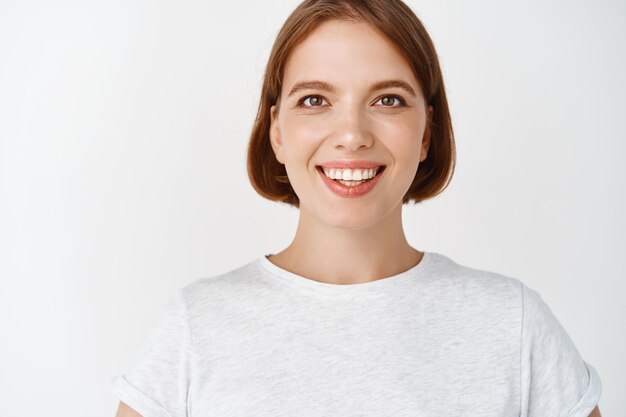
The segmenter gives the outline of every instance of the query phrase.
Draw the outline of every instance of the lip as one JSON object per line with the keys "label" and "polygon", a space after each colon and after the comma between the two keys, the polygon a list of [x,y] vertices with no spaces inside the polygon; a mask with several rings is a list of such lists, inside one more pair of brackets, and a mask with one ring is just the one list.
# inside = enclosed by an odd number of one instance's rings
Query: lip
{"label": "lip", "polygon": [[[346,186],[327,177],[319,165],[316,169],[325,185],[334,193],[340,196],[349,198],[360,197],[370,192],[376,185],[382,175],[384,175],[385,170],[383,169],[372,179],[356,186]],[[359,165],[354,167],[370,168]],[[380,166],[380,164],[373,167]]]}
{"label": "lip", "polygon": [[334,160],[318,164],[318,166],[325,168],[352,168],[350,169],[359,168],[374,168],[382,166],[386,166],[383,163],[371,160]]}

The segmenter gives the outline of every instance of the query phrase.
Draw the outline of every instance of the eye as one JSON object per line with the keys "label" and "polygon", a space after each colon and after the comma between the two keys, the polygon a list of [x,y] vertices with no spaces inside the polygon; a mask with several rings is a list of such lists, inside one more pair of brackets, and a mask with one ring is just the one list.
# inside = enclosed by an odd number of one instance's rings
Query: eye
{"label": "eye", "polygon": [[313,95],[309,95],[311,96],[306,96],[301,99],[300,100],[298,104],[300,106],[304,105],[304,107],[317,107],[321,106],[324,101],[324,100],[321,96]]}
{"label": "eye", "polygon": [[[398,96],[392,95],[388,95],[380,98],[377,102],[381,102],[384,107],[399,107],[405,105],[405,101],[401,98]],[[393,105],[396,104],[398,105]]]}

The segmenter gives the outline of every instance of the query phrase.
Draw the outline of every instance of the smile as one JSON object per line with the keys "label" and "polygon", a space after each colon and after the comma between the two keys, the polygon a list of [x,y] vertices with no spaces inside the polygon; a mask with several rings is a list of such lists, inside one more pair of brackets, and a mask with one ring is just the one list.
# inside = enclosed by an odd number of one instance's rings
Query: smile
{"label": "smile", "polygon": [[320,174],[323,181],[331,191],[340,196],[345,197],[359,197],[371,191],[377,183],[383,172],[386,166],[381,166],[370,168],[330,168],[317,166],[317,170]]}
{"label": "smile", "polygon": [[355,186],[370,180],[376,176],[381,167],[378,167],[366,169],[333,168],[326,168],[322,167],[323,172],[327,177],[347,186]]}

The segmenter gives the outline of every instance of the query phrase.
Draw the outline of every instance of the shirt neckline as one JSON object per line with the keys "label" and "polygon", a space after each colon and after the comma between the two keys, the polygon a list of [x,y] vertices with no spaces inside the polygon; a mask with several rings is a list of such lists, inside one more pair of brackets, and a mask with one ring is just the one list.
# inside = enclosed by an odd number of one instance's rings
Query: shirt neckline
{"label": "shirt neckline", "polygon": [[313,280],[284,269],[273,263],[266,257],[272,254],[263,255],[257,259],[257,265],[269,272],[271,276],[286,284],[293,286],[328,294],[350,294],[377,293],[399,287],[411,282],[426,274],[426,272],[435,254],[427,251],[423,251],[424,254],[420,262],[407,270],[398,274],[363,283],[349,284],[335,284],[322,282]]}

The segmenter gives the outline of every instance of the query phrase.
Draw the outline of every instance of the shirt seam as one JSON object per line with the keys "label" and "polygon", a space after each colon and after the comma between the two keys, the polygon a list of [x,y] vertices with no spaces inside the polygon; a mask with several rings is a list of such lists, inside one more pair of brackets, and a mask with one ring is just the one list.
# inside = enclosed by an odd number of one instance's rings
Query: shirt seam
{"label": "shirt seam", "polygon": [[183,289],[179,289],[178,293],[180,302],[182,306],[183,312],[183,317],[184,325],[186,329],[187,335],[190,345],[189,359],[187,364],[189,373],[188,383],[185,401],[186,407],[187,416],[191,417],[190,408],[190,389],[193,378],[193,369],[192,365],[195,352],[195,343],[193,339],[193,334],[191,328],[188,311],[188,307]]}
{"label": "shirt seam", "polygon": [[524,353],[523,348],[525,317],[525,303],[524,284],[520,280],[521,318],[520,334],[519,361],[519,384],[520,388],[519,395],[519,412],[520,416],[525,417],[522,414],[524,394],[523,377],[523,363]]}

